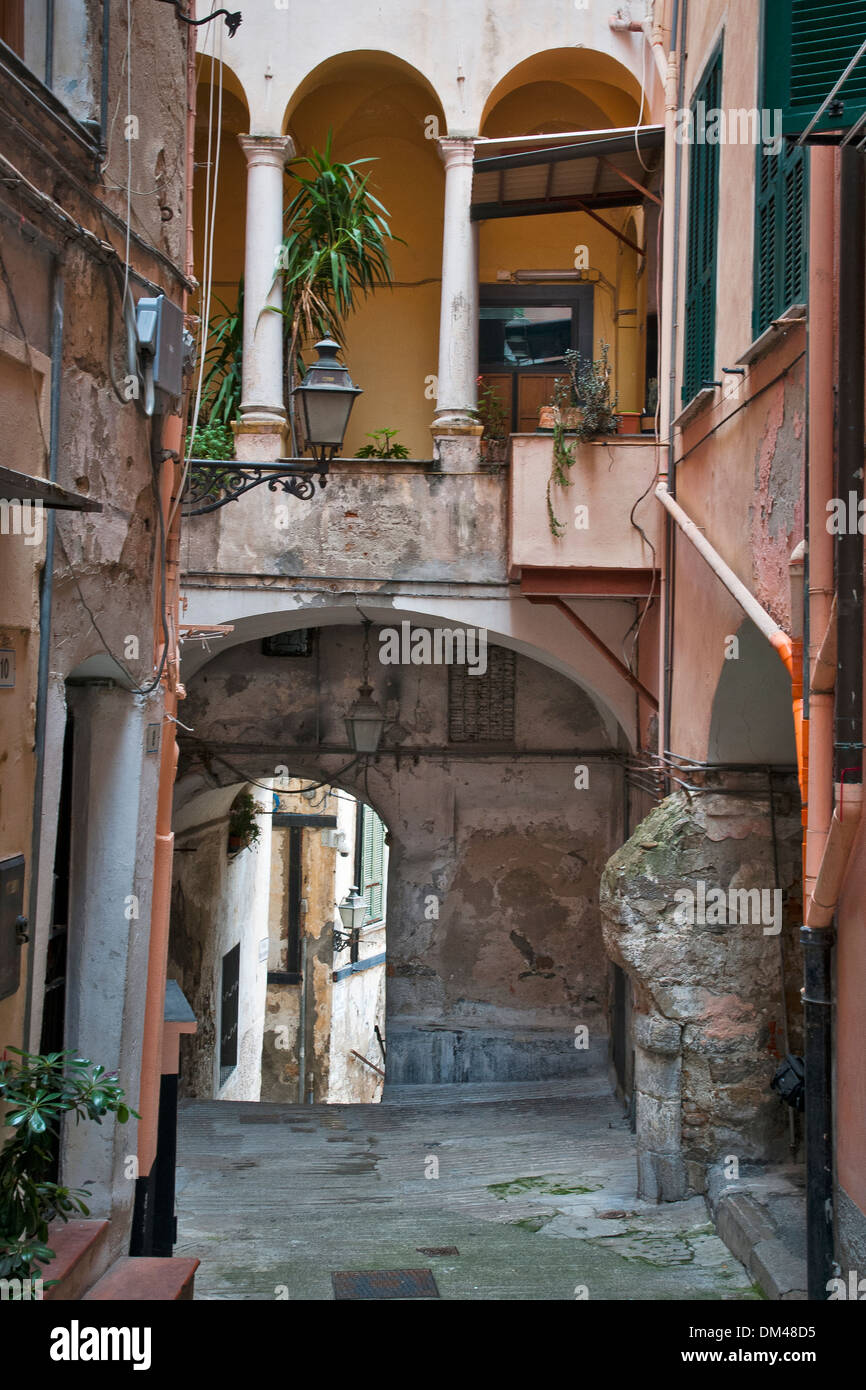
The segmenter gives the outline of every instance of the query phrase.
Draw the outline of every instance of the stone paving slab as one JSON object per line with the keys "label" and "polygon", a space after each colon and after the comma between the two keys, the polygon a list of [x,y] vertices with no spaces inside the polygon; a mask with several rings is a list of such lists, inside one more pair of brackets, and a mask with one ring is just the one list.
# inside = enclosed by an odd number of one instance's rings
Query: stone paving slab
{"label": "stone paving slab", "polygon": [[[761,1297],[744,1269],[714,1232],[703,1198],[658,1206],[636,1199],[635,1139],[605,1080],[582,1078],[561,1082],[481,1086],[394,1088],[380,1105],[313,1106],[182,1101],[179,1116],[177,1203],[179,1232],[176,1254],[200,1257],[195,1294],[199,1299],[333,1300],[332,1271],[430,1268],[444,1300],[635,1300],[735,1300]],[[418,1248],[457,1248],[459,1254],[421,1255]]]}

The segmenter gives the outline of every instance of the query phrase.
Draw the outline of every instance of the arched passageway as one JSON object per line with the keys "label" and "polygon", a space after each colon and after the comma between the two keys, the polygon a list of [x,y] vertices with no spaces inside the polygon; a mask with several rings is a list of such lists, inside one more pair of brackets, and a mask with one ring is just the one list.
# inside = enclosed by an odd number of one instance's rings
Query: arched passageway
{"label": "arched passageway", "polygon": [[183,736],[177,823],[185,825],[192,797],[227,795],[241,780],[266,783],[286,770],[339,787],[374,806],[389,828],[388,949],[388,1082],[502,1081],[564,1076],[608,1056],[608,970],[598,925],[597,888],[601,867],[622,834],[623,777],[615,742],[597,704],[575,684],[524,655],[489,641],[463,664],[391,662],[388,655],[411,655],[400,643],[434,627],[373,627],[370,639],[370,681],[386,721],[383,743],[369,758],[347,751],[344,719],[361,682],[364,662],[362,626],[355,624],[309,629],[303,655],[276,656],[262,640],[236,644],[204,664],[190,681],[185,718],[195,733]]}

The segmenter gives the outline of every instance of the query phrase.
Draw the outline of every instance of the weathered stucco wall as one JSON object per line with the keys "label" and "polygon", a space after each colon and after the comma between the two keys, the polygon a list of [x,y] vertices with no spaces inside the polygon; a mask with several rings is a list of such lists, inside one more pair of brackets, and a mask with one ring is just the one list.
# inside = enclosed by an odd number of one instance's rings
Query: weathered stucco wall
{"label": "weathered stucco wall", "polygon": [[[185,744],[179,794],[195,786],[200,754],[220,751],[254,777],[285,763],[296,773],[314,769],[370,800],[387,824],[392,839],[388,912],[388,1076],[395,1080],[487,1079],[560,1073],[587,1060],[574,1046],[573,1027],[587,1025],[598,1051],[604,1048],[606,968],[595,902],[598,876],[621,827],[621,772],[607,761],[610,750],[599,713],[579,688],[521,656],[516,659],[514,747],[448,745],[446,667],[379,666],[374,628],[370,677],[388,717],[390,754],[374,756],[366,773],[346,753],[341,721],[354,696],[362,662],[358,627],[320,630],[316,656],[284,661],[263,656],[257,643],[236,647],[213,659],[190,683],[187,710],[197,733]],[[587,748],[599,753],[587,762],[589,786],[575,788],[575,765]]]}

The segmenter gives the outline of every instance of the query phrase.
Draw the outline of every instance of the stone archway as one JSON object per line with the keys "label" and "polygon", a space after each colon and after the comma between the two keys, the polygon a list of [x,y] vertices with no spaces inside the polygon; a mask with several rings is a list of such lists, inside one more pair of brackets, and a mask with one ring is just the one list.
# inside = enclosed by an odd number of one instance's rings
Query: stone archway
{"label": "stone archway", "polygon": [[[528,1079],[566,1074],[607,1056],[607,968],[598,923],[596,889],[602,865],[621,834],[622,773],[606,720],[593,700],[573,683],[522,654],[490,647],[492,682],[474,687],[472,675],[439,666],[372,665],[371,680],[390,724],[385,746],[366,763],[346,753],[342,721],[361,676],[361,628],[356,624],[318,628],[314,654],[302,661],[278,661],[263,654],[260,640],[237,644],[201,666],[189,682],[185,717],[196,733],[183,739],[178,806],[208,784],[273,777],[276,766],[332,783],[374,804],[391,832],[387,1010],[389,1023],[388,1078],[393,1081]],[[473,742],[456,731],[455,706],[461,700],[486,700],[486,736]],[[510,680],[511,715],[502,715]]]}

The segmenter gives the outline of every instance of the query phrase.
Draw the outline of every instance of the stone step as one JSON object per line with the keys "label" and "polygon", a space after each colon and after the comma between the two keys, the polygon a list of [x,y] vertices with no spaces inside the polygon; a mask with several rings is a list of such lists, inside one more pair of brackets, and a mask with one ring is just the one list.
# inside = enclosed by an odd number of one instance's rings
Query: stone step
{"label": "stone step", "polygon": [[109,1221],[96,1219],[75,1219],[65,1223],[57,1220],[50,1224],[47,1244],[55,1253],[55,1258],[41,1270],[41,1276],[45,1284],[53,1280],[59,1281],[44,1290],[44,1300],[69,1301],[79,1300],[87,1289],[102,1275],[109,1262],[107,1233],[109,1229]]}
{"label": "stone step", "polygon": [[123,1256],[116,1260],[107,1271],[83,1296],[82,1301],[185,1301],[194,1299],[194,1276],[200,1262],[197,1258],[147,1257]]}

